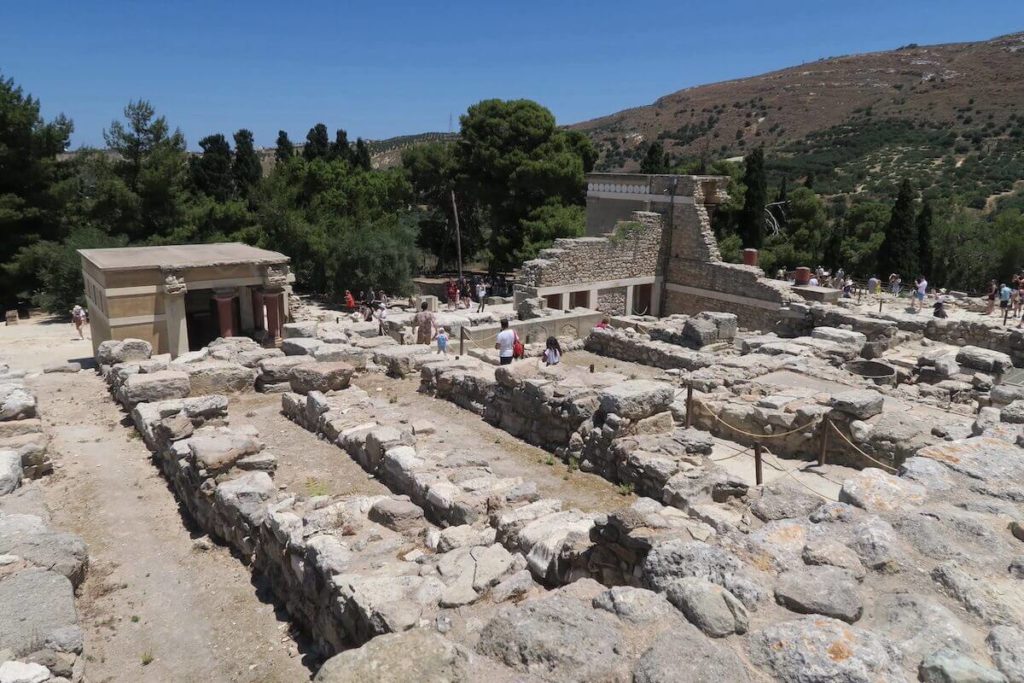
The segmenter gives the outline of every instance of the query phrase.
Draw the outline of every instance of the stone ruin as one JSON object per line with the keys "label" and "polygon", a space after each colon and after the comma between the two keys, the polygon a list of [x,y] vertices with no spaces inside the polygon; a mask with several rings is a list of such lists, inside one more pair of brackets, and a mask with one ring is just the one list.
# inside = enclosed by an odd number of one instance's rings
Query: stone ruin
{"label": "stone ruin", "polygon": [[4,365],[0,374],[0,681],[84,681],[83,632],[79,626],[75,603],[75,591],[84,581],[88,567],[88,549],[80,536],[54,529],[40,490],[31,480],[50,472],[53,466],[47,451],[47,437],[37,410],[36,396],[24,385],[25,372]]}
{"label": "stone ruin", "polygon": [[[785,681],[1024,680],[1024,501],[1018,489],[1024,473],[1024,391],[1002,381],[1016,359],[1013,333],[985,334],[966,325],[938,328],[816,304],[800,304],[768,334],[745,329],[734,313],[706,311],[692,315],[617,317],[611,329],[592,330],[581,343],[586,351],[613,363],[609,371],[566,363],[549,369],[530,361],[495,367],[487,354],[442,358],[429,347],[372,335],[361,323],[319,321],[285,325],[282,349],[267,349],[242,338],[225,338],[173,362],[130,340],[111,345],[100,360],[113,396],[125,407],[189,517],[268,580],[277,599],[326,659],[316,681],[393,680],[674,680]],[[405,387],[419,375],[419,390],[546,451],[566,465],[605,479],[631,498],[602,510],[577,509],[511,469],[501,449],[439,440],[445,427],[410,414],[358,385],[371,372]],[[230,413],[238,392],[279,393],[280,412],[388,488],[388,495],[314,495],[277,486],[274,476],[288,452],[268,452],[255,428],[234,424]],[[749,458],[753,444],[764,444],[769,467],[779,456],[846,466],[833,497],[808,488],[789,475],[759,486],[730,467],[729,458]],[[886,375],[871,375],[863,362],[884,365]]]}

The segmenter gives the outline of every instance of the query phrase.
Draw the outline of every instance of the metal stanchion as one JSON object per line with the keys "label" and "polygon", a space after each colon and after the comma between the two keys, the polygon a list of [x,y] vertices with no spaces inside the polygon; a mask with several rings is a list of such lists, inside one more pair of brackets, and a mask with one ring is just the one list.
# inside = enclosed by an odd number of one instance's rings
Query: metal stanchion
{"label": "metal stanchion", "polygon": [[692,383],[687,386],[686,411],[685,426],[688,428],[692,427],[693,419],[692,420],[693,410],[693,390]]}
{"label": "metal stanchion", "polygon": [[818,467],[823,466],[825,463],[828,439],[828,432],[831,427],[831,423],[828,417],[825,417],[822,424],[822,433],[820,445],[820,450],[818,456]]}
{"label": "metal stanchion", "polygon": [[757,485],[761,485],[763,482],[762,459],[761,443],[754,443],[754,450],[755,474],[755,481]]}

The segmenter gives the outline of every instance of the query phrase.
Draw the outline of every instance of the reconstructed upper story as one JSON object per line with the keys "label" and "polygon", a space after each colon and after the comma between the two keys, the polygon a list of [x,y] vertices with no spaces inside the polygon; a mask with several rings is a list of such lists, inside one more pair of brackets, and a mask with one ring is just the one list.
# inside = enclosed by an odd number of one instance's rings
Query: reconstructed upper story
{"label": "reconstructed upper story", "polygon": [[103,340],[137,338],[150,342],[157,353],[170,353],[173,357],[202,347],[215,338],[264,331],[270,339],[280,338],[281,326],[288,316],[288,297],[294,277],[290,272],[289,258],[280,253],[237,243],[155,246],[80,250],[94,352]]}

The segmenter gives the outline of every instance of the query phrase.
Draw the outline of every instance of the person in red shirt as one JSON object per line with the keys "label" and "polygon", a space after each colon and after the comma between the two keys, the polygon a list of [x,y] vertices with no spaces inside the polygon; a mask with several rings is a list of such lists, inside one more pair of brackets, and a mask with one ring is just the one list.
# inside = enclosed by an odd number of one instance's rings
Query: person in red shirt
{"label": "person in red shirt", "polygon": [[356,304],[355,299],[350,290],[345,290],[344,297],[344,302],[346,307],[349,312],[355,311]]}

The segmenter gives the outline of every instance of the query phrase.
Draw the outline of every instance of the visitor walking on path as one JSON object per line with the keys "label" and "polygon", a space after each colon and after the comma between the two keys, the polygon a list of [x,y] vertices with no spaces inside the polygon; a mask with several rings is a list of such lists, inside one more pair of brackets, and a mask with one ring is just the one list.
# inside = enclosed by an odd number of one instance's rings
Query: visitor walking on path
{"label": "visitor walking on path", "polygon": [[994,310],[995,303],[998,292],[998,286],[996,280],[992,279],[990,283],[988,295],[988,303],[986,313],[986,315],[991,315]]}
{"label": "visitor walking on path", "polygon": [[344,303],[347,310],[350,313],[354,311],[356,307],[355,299],[350,290],[345,290],[344,297]]}
{"label": "visitor walking on path", "polygon": [[503,318],[500,323],[501,331],[497,334],[495,347],[499,352],[499,361],[501,365],[506,365],[511,364],[514,354],[514,348],[517,337],[515,332],[509,328],[509,323],[507,318]]}
{"label": "visitor walking on path", "polygon": [[485,307],[485,299],[487,295],[487,286],[482,280],[476,284],[476,293],[478,301],[478,307],[477,312],[483,312]]}
{"label": "visitor walking on path", "polygon": [[1009,308],[1012,291],[1007,284],[1004,283],[1000,285],[999,294],[1000,308],[1005,311]]}
{"label": "visitor walking on path", "polygon": [[916,286],[914,294],[914,299],[913,306],[915,311],[919,311],[923,309],[924,302],[927,292],[928,283],[924,276],[919,276],[916,280]]}
{"label": "visitor walking on path", "polygon": [[562,350],[556,337],[551,336],[546,339],[546,347],[543,356],[543,361],[545,366],[553,366],[559,364],[562,356]]}
{"label": "visitor walking on path", "polygon": [[388,313],[387,307],[383,304],[378,304],[376,316],[378,323],[378,332],[379,336],[385,336],[386,332],[386,324]]}
{"label": "visitor walking on path", "polygon": [[889,284],[891,293],[894,297],[898,297],[900,293],[902,282],[900,275],[896,273],[892,273],[889,277]]}
{"label": "visitor walking on path", "polygon": [[76,304],[71,311],[72,319],[79,336],[79,339],[84,339],[83,328],[87,318],[86,313],[83,307],[77,304]]}
{"label": "visitor walking on path", "polygon": [[442,355],[447,356],[447,352],[449,337],[449,335],[446,327],[439,327],[436,337],[437,347],[437,353]]}
{"label": "visitor walking on path", "polygon": [[434,314],[428,310],[428,302],[425,301],[420,304],[420,310],[414,317],[413,324],[416,329],[416,343],[429,345],[434,334],[436,323]]}

